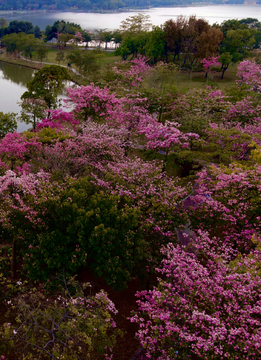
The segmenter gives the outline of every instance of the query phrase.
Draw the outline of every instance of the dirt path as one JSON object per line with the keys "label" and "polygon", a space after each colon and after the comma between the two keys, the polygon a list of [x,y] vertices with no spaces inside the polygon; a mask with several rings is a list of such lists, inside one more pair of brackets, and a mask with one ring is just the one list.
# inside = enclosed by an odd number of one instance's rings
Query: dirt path
{"label": "dirt path", "polygon": [[[58,65],[54,63],[50,63],[37,61],[27,59],[20,54],[20,58],[25,61],[27,61],[38,64],[53,65],[57,65],[58,67]],[[82,76],[78,71],[73,68],[69,66],[61,65],[59,65],[59,66],[69,69],[74,73],[77,75]]]}

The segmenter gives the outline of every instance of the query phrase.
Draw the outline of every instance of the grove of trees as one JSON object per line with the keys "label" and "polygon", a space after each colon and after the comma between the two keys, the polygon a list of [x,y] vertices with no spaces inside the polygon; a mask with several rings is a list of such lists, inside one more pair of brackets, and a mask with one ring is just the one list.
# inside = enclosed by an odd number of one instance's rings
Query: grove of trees
{"label": "grove of trees", "polygon": [[33,27],[32,23],[14,20],[9,24],[3,20],[0,30],[1,43],[6,49],[7,53],[18,57],[22,54],[31,60],[34,54],[42,63],[48,54],[48,42],[55,38],[57,42],[58,53],[56,59],[59,63],[66,60],[77,67],[78,71],[85,73],[93,73],[99,70],[99,62],[97,52],[85,51],[79,44],[85,43],[85,50],[87,50],[90,42],[94,39],[99,46],[103,43],[106,51],[109,42],[113,41],[116,49],[115,54],[121,56],[123,60],[135,58],[139,55],[146,56],[151,64],[155,64],[160,61],[173,62],[179,65],[181,69],[186,70],[190,73],[195,70],[199,71],[202,67],[202,60],[210,60],[217,57],[216,65],[212,64],[212,67],[221,67],[222,71],[221,78],[223,78],[226,71],[231,63],[236,63],[247,57],[253,49],[258,49],[261,37],[261,24],[257,19],[251,18],[239,20],[226,20],[221,25],[215,24],[210,26],[206,20],[198,19],[194,16],[186,17],[180,16],[175,20],[168,20],[161,26],[152,26],[148,15],[139,14],[130,17],[123,21],[119,29],[112,31],[105,29],[96,29],[93,33],[82,29],[78,24],[62,21],[56,21],[52,26],[47,25],[45,31],[40,31],[38,26]]}

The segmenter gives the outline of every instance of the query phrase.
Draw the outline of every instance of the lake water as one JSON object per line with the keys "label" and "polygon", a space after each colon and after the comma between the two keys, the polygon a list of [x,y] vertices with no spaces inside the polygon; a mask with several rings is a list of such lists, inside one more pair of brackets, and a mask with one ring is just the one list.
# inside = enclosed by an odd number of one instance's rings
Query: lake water
{"label": "lake water", "polygon": [[[10,112],[20,113],[20,108],[17,102],[19,101],[22,94],[27,90],[26,85],[33,77],[34,70],[29,68],[19,66],[0,62],[0,111],[5,113]],[[17,132],[20,132],[25,130],[30,127],[24,123],[19,123]]]}
{"label": "lake water", "polygon": [[63,20],[81,25],[82,28],[91,30],[96,29],[102,29],[106,28],[110,30],[117,29],[122,21],[128,17],[140,13],[150,15],[151,21],[154,25],[162,25],[166,20],[173,19],[180,15],[190,16],[191,15],[195,15],[199,18],[205,18],[210,24],[217,23],[221,23],[226,20],[231,19],[239,19],[251,17],[256,18],[261,22],[261,5],[243,5],[220,5],[198,6],[178,7],[154,8],[117,13],[94,13],[60,12],[10,12],[0,11],[0,17],[5,17],[8,21],[15,20],[29,21],[33,23],[33,25],[39,25],[42,30],[45,29],[46,25],[51,25],[57,20]]}
{"label": "lake water", "polygon": [[[9,112],[13,112],[19,114],[21,109],[18,103],[22,94],[27,90],[26,85],[33,77],[35,70],[25,67],[4,63],[0,61],[0,111],[5,113]],[[19,122],[18,125],[17,131],[20,132],[32,127],[31,125],[27,125]],[[66,98],[66,90],[64,90],[62,94],[57,97],[61,99]],[[69,82],[66,85],[66,87],[73,86],[73,83]]]}

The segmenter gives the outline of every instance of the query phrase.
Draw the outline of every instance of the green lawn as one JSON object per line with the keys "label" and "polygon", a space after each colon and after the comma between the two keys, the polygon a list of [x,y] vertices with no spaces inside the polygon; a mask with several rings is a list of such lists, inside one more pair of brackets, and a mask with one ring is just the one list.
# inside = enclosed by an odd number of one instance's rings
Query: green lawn
{"label": "green lawn", "polygon": [[[116,61],[118,61],[122,58],[120,56],[116,56],[112,53],[108,52],[109,53],[104,52],[98,57],[100,57],[101,67],[112,64]],[[53,48],[49,48],[51,49],[48,49],[48,53],[47,57],[44,61],[44,62],[51,63],[59,64],[56,60],[56,56],[58,49]],[[66,49],[66,47],[63,51],[65,52],[65,58],[71,49],[71,48]],[[67,65],[68,61],[65,59],[65,61],[61,61],[60,64],[63,65]],[[33,56],[33,60],[37,61],[38,60],[36,56]],[[83,51],[85,51],[84,48]]]}
{"label": "green lawn", "polygon": [[[210,75],[208,80],[205,80],[204,73],[200,72],[193,72],[189,77],[188,72],[184,71],[180,71],[174,72],[172,76],[164,80],[164,82],[167,86],[173,86],[177,88],[180,92],[185,92],[189,89],[196,88],[201,88],[207,85],[213,85],[220,89],[229,88],[235,85],[236,76],[237,68],[237,64],[231,63],[227,71],[225,72],[224,79],[221,79],[221,72],[220,68],[217,72]],[[99,59],[102,69],[109,65],[113,65],[117,61],[121,61],[121,56],[115,56],[112,52],[104,53],[99,54]],[[40,68],[43,66],[41,64],[31,63],[15,57],[8,55],[4,54],[0,56],[1,60],[19,64],[36,68]],[[58,50],[54,47],[50,47],[48,50],[47,58],[43,61],[47,63],[59,64],[56,60],[56,55]],[[73,73],[72,76],[80,84],[84,85],[90,81],[87,78],[76,76]],[[60,65],[64,65],[67,66],[69,60],[65,59],[66,60],[60,62]],[[70,48],[65,48],[64,50],[66,54],[70,51]],[[39,61],[34,55],[32,61]],[[75,68],[74,63],[71,67]]]}
{"label": "green lawn", "polygon": [[188,72],[180,71],[177,76],[176,83],[181,90],[186,91],[192,88],[201,88],[207,85],[212,85],[222,90],[225,88],[231,87],[235,85],[237,66],[236,64],[231,64],[229,68],[226,71],[222,80],[221,77],[222,72],[217,72],[210,74],[208,79],[205,78],[205,74],[200,72],[193,72],[189,78]]}

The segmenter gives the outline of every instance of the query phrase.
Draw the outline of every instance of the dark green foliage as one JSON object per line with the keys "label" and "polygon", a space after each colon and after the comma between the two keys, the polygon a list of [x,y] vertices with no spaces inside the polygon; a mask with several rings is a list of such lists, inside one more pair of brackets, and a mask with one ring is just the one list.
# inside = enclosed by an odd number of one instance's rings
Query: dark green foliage
{"label": "dark green foliage", "polygon": [[0,277],[1,279],[1,275],[5,277],[7,277],[11,275],[10,262],[11,254],[12,250],[10,246],[2,246],[0,249]]}
{"label": "dark green foliage", "polygon": [[[20,232],[26,234],[24,241],[24,248],[25,268],[32,279],[47,279],[53,273],[63,270],[67,273],[73,274],[87,263],[97,276],[105,276],[106,281],[113,287],[121,288],[126,286],[126,282],[133,276],[137,275],[140,265],[140,261],[146,256],[145,245],[138,231],[139,226],[140,210],[131,207],[120,197],[99,192],[95,193],[96,190],[86,178],[71,184],[69,188],[63,191],[59,198],[50,198],[37,205],[40,216],[40,228],[31,226],[29,222],[22,228],[19,224],[21,220],[18,211],[14,218],[15,226],[20,227]],[[26,252],[26,247],[30,247],[30,252]]]}
{"label": "dark green foliage", "polygon": [[45,31],[46,41],[48,41],[52,39],[53,38],[57,38],[57,34],[69,34],[74,35],[76,32],[81,30],[81,26],[74,23],[66,22],[63,20],[58,20],[54,22],[53,26],[47,25]]}
{"label": "dark green foliage", "polygon": [[22,97],[31,98],[43,98],[49,108],[55,108],[57,104],[57,97],[61,90],[63,89],[65,80],[66,81],[71,79],[66,69],[57,65],[47,65],[40,70],[35,73],[34,77],[27,85],[28,91],[23,94]]}
{"label": "dark green foliage", "polygon": [[[21,32],[23,32],[26,34],[34,34],[36,38],[39,38],[40,36],[40,29],[38,25],[37,25],[34,27],[32,23],[27,21],[23,22],[25,21],[12,20],[8,26],[6,26],[0,27],[0,38],[4,36],[4,35],[16,33],[17,34]],[[0,7],[1,9],[1,4]]]}
{"label": "dark green foliage", "polygon": [[89,73],[97,71],[100,67],[98,59],[98,55],[95,50],[93,51],[88,51],[77,49],[71,51],[70,52],[67,57],[68,61],[72,64],[75,64],[79,71],[86,73],[90,72]]}
{"label": "dark green foliage", "polygon": [[0,139],[4,137],[8,132],[13,132],[17,129],[17,125],[16,116],[18,114],[12,113],[4,113],[0,111]]}
{"label": "dark green foliage", "polygon": [[[68,360],[87,359],[99,359],[104,358],[104,353],[109,353],[112,351],[107,348],[112,348],[116,341],[116,337],[122,333],[115,328],[115,323],[111,317],[117,312],[114,305],[103,290],[93,296],[88,295],[88,283],[84,283],[82,287],[72,278],[67,282],[65,278],[63,285],[55,294],[46,293],[41,285],[38,291],[36,288],[20,291],[17,297],[13,298],[9,303],[9,317],[10,323],[1,324],[0,333],[0,354],[8,354],[12,348],[23,356],[23,359],[63,359]],[[10,314],[15,312],[16,320]]]}

